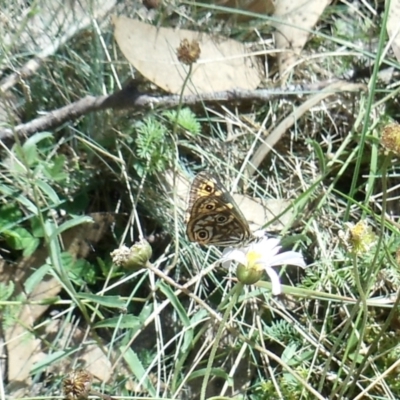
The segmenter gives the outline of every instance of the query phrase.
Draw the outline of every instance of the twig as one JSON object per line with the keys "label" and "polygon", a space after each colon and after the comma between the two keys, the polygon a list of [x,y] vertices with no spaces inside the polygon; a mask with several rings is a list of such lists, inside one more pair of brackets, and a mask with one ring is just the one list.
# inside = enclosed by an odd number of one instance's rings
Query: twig
{"label": "twig", "polygon": [[[0,140],[9,139],[13,139],[14,135],[21,137],[26,136],[30,136],[37,132],[53,129],[69,121],[72,121],[92,112],[108,109],[131,109],[140,110],[151,109],[156,106],[164,108],[174,107],[178,105],[181,100],[183,104],[191,106],[200,105],[206,103],[209,105],[216,104],[222,104],[234,102],[254,102],[258,101],[263,102],[276,98],[286,97],[290,95],[302,95],[320,90],[332,84],[332,81],[326,81],[315,84],[292,86],[284,88],[263,89],[251,91],[249,90],[234,90],[195,95],[187,95],[182,98],[178,95],[155,96],[139,93],[136,88],[136,84],[133,80],[121,90],[108,96],[98,96],[100,97],[89,96],[56,110],[54,110],[43,116],[33,120],[27,123],[18,125],[13,128],[0,129]],[[350,85],[345,82],[341,82],[346,88],[340,90],[360,90],[360,85]]]}

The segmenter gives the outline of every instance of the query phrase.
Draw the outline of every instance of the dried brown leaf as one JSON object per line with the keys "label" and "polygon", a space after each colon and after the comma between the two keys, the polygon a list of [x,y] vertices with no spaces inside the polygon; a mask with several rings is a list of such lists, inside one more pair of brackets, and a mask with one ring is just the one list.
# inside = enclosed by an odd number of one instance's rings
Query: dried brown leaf
{"label": "dried brown leaf", "polygon": [[[275,9],[275,5],[273,0],[220,0],[215,3],[222,6],[235,9],[252,12],[252,13],[264,15],[271,15]],[[224,19],[233,19],[238,22],[242,22],[250,20],[254,18],[246,15],[240,14],[234,14],[230,12],[224,13],[218,13],[217,17]]]}
{"label": "dried brown leaf", "polygon": [[188,66],[179,62],[176,53],[182,41],[186,39],[190,43],[198,41],[200,48],[200,59],[192,65],[191,76],[184,90],[184,94],[206,93],[233,89],[237,88],[253,90],[259,85],[261,74],[259,65],[253,57],[249,56],[243,44],[233,40],[188,30],[176,30],[169,28],[160,28],[122,16],[114,18],[115,30],[115,38],[122,52],[127,59],[142,75],[155,84],[168,92],[180,94],[189,70]]}
{"label": "dried brown leaf", "polygon": [[[261,199],[255,198],[240,194],[234,194],[233,197],[235,201],[240,208],[249,223],[251,230],[255,231],[262,228],[266,224],[274,219],[290,206],[290,202],[282,199],[276,200],[272,199],[264,201],[261,201]],[[273,223],[268,225],[268,231],[280,231],[290,222],[293,217],[293,210],[289,210]]]}
{"label": "dried brown leaf", "polygon": [[396,58],[400,63],[400,0],[391,0],[390,5],[387,24],[387,30],[390,40],[392,48]]}
{"label": "dried brown leaf", "polygon": [[[27,333],[33,328],[37,321],[48,309],[49,305],[26,304],[21,307],[18,317],[18,321],[12,326],[4,331],[8,355],[8,380],[16,382],[13,390],[27,388],[30,384],[30,372],[32,365],[45,355],[41,355],[40,341],[36,340],[34,336]],[[62,240],[66,249],[75,257],[86,257],[90,248],[88,242],[95,243],[101,239],[114,221],[114,214],[106,213],[93,213],[92,217],[95,222],[80,225],[62,233]],[[47,248],[41,247],[32,256],[23,259],[15,265],[9,265],[0,262],[0,282],[8,283],[11,279],[16,285],[14,296],[24,293],[23,284],[35,270],[44,264],[48,255]],[[52,298],[58,295],[62,288],[58,280],[54,277],[47,275],[36,286],[30,294],[26,296],[27,301],[37,301]],[[87,355],[93,353],[96,349],[92,349]]]}
{"label": "dried brown leaf", "polygon": [[286,70],[296,62],[298,56],[301,52],[309,36],[309,32],[315,25],[326,7],[330,2],[330,0],[306,0],[295,2],[291,0],[277,0],[274,16],[280,19],[282,23],[275,23],[276,31],[275,36],[276,48],[280,50],[287,50],[279,54],[279,69],[282,77]]}
{"label": "dried brown leaf", "polygon": [[[41,352],[40,345],[41,342],[28,332],[34,325],[38,318],[48,309],[49,305],[25,304],[21,309],[18,317],[18,321],[12,326],[5,329],[4,332],[8,356],[8,380],[14,382],[13,390],[27,388],[29,388],[30,382],[30,371],[35,360],[34,356]],[[30,276],[34,270],[44,264],[48,254],[46,249],[40,248],[31,256],[22,260],[16,265],[3,265],[0,271],[1,281],[6,283],[11,280],[16,283],[16,295],[23,293],[23,284]],[[55,277],[50,276],[46,276],[34,289],[26,298],[30,301],[38,301],[42,299],[54,297],[60,292],[61,286]]]}
{"label": "dried brown leaf", "polygon": [[[53,320],[46,326],[43,338],[50,343],[54,343],[57,339],[57,343],[60,348],[70,347],[81,348],[74,356],[80,361],[80,366],[84,367],[89,372],[98,380],[102,382],[108,382],[112,374],[111,361],[94,340],[90,333],[88,336],[84,330],[67,321],[61,320]],[[60,362],[49,367],[48,372],[58,375],[70,371],[73,367],[73,360],[66,358]],[[106,347],[106,343],[102,344]]]}

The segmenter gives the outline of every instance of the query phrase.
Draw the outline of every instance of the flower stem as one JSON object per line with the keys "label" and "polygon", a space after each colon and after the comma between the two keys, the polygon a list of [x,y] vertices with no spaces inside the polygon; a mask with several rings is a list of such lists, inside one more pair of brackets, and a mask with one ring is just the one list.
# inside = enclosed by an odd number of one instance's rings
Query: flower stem
{"label": "flower stem", "polygon": [[229,316],[241,293],[245,284],[238,282],[236,286],[231,300],[227,307],[219,326],[215,339],[214,343],[211,350],[203,380],[200,396],[200,400],[205,400],[208,383],[211,373],[213,362],[215,358],[219,343],[222,337],[223,332],[227,323]]}
{"label": "flower stem", "polygon": [[[368,350],[366,354],[363,354],[363,359],[357,363],[357,368],[353,374],[349,374],[352,378],[352,382],[346,394],[352,396],[360,375],[371,362],[371,356],[375,351],[382,337],[388,328],[397,309],[400,299],[399,295],[400,291],[398,291],[398,295],[384,324],[376,334],[372,343],[368,346]],[[380,225],[382,228],[380,233],[375,257],[371,265],[376,265],[376,261],[379,253],[379,249],[383,240],[383,231],[385,224],[385,218],[387,206],[387,200],[388,170],[392,163],[392,154],[389,153],[385,158],[381,169],[382,171],[382,205]],[[363,323],[364,328],[361,332],[363,335],[365,330],[368,309],[367,308],[367,295],[361,292],[360,293],[360,297],[364,310],[365,317],[364,315],[365,324]],[[371,276],[374,271],[376,277],[377,271],[371,268],[366,277],[366,282],[372,282]],[[360,337],[356,339],[359,341],[360,346],[357,347],[357,356],[359,352],[359,348],[363,342],[363,337],[360,333]],[[359,277],[358,270],[355,270],[355,274],[357,286],[358,286]]]}

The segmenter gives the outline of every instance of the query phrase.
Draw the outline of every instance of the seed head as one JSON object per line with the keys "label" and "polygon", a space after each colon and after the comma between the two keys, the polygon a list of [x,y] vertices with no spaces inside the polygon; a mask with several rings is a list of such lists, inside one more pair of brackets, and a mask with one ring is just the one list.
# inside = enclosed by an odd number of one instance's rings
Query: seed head
{"label": "seed head", "polygon": [[71,371],[63,381],[63,391],[66,399],[71,400],[79,400],[87,398],[93,381],[93,376],[87,371],[80,369]]}
{"label": "seed head", "polygon": [[198,41],[194,40],[190,43],[189,43],[188,39],[183,39],[180,44],[177,50],[177,57],[180,62],[186,65],[191,65],[196,62],[199,58],[201,53],[200,47]]}
{"label": "seed head", "polygon": [[381,142],[382,146],[386,148],[388,150],[397,155],[400,155],[400,125],[396,123],[386,125],[383,129],[381,137]]}

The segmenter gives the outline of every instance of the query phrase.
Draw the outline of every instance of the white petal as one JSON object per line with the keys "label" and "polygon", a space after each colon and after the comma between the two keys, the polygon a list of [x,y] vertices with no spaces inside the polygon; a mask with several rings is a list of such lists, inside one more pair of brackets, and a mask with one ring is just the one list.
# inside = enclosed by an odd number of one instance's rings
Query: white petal
{"label": "white petal", "polygon": [[280,250],[281,248],[281,246],[277,246],[267,251],[264,250],[263,254],[262,255],[263,257],[267,257],[270,260],[276,256]]}
{"label": "white petal", "polygon": [[257,252],[258,252],[264,256],[270,257],[276,254],[277,254],[281,247],[279,244],[280,243],[279,239],[271,238],[273,239],[264,239],[257,243],[255,243],[251,245],[253,250]]}
{"label": "white petal", "polygon": [[258,238],[262,239],[260,238],[265,238],[267,233],[265,230],[258,230],[253,233],[254,238],[255,237]]}
{"label": "white petal", "polygon": [[228,254],[233,250],[235,249],[232,247],[226,247],[223,251],[222,255],[225,256],[227,254]]}
{"label": "white petal", "polygon": [[278,295],[282,292],[281,287],[280,280],[278,274],[272,268],[266,267],[265,270],[267,273],[271,281],[272,285],[272,292],[274,295]]}
{"label": "white petal", "polygon": [[272,266],[284,265],[286,264],[298,266],[306,269],[306,265],[302,255],[300,253],[293,251],[288,251],[275,256],[270,262],[269,265]]}
{"label": "white petal", "polygon": [[224,251],[224,253],[220,261],[223,264],[230,261],[236,261],[244,265],[248,264],[247,263],[247,259],[245,254],[242,250],[234,248]]}

